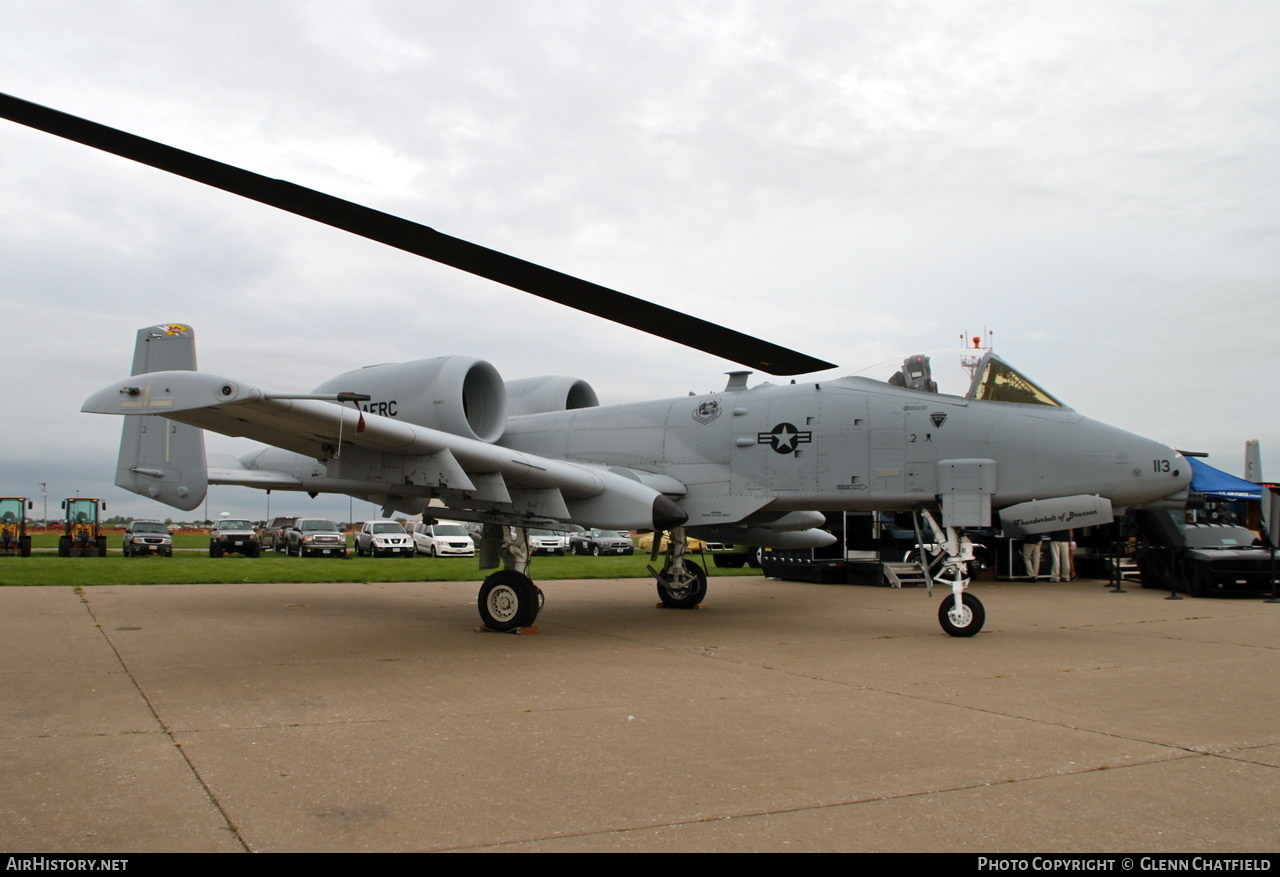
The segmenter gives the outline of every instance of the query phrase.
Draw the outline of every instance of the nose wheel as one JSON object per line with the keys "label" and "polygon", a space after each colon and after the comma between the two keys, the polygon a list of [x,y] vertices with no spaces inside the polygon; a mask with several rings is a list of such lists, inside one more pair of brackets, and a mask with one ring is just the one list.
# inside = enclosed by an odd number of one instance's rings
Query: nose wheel
{"label": "nose wheel", "polygon": [[941,627],[948,635],[958,637],[972,637],[981,630],[985,622],[985,610],[980,600],[966,591],[960,594],[960,603],[957,607],[955,594],[947,594],[940,605],[938,616]]}

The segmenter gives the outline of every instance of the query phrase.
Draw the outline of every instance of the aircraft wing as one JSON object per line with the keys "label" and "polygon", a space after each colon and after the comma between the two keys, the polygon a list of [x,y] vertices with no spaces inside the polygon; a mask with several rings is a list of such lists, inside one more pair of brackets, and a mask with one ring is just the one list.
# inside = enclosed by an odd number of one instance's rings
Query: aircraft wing
{"label": "aircraft wing", "polygon": [[[236,380],[208,373],[181,370],[139,373],[95,392],[82,406],[83,412],[122,415],[153,415],[230,436],[250,438],[312,459],[329,480],[347,482],[354,491],[361,482],[399,485],[425,496],[438,489],[471,499],[476,507],[519,512],[599,527],[667,529],[687,521],[687,514],[667,495],[616,470],[547,458],[366,412],[330,401],[279,394]],[[261,487],[306,487],[302,479],[291,473],[222,466],[210,472],[201,460],[202,476],[216,482]]]}

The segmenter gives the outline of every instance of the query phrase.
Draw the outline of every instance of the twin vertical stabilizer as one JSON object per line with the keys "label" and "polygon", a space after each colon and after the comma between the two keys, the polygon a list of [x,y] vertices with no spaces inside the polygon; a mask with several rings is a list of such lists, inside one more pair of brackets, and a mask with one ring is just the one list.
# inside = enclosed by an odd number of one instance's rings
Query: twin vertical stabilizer
{"label": "twin vertical stabilizer", "polygon": [[[154,415],[125,416],[115,482],[118,486],[183,510],[192,510],[203,502],[207,489],[207,474],[203,430]],[[196,371],[195,332],[186,324],[160,324],[138,330],[131,375],[164,371]]]}

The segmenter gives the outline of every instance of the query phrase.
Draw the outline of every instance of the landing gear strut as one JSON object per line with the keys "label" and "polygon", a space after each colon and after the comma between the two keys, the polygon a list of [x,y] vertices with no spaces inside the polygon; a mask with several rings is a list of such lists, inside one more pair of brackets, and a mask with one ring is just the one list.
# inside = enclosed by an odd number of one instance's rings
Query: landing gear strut
{"label": "landing gear strut", "polygon": [[488,524],[484,529],[481,548],[482,562],[486,554],[500,554],[504,568],[486,577],[478,593],[478,610],[484,627],[494,631],[507,632],[532,626],[544,604],[544,594],[527,574],[530,561],[527,529]]}
{"label": "landing gear strut", "polygon": [[948,635],[958,637],[972,637],[981,630],[985,622],[985,610],[980,600],[966,590],[970,580],[968,574],[969,564],[975,560],[972,542],[956,527],[941,528],[928,510],[920,513],[932,532],[938,552],[945,556],[941,558],[941,567],[931,580],[943,585],[949,585],[952,593],[944,597],[939,608],[939,624]]}
{"label": "landing gear strut", "polygon": [[[658,595],[664,608],[690,609],[695,608],[704,600],[707,592],[707,579],[705,571],[696,563],[684,559],[687,548],[687,538],[683,527],[677,527],[669,531],[667,558],[660,573],[650,564],[647,569],[655,577]],[[651,559],[656,560],[660,542],[660,533],[655,533]]]}

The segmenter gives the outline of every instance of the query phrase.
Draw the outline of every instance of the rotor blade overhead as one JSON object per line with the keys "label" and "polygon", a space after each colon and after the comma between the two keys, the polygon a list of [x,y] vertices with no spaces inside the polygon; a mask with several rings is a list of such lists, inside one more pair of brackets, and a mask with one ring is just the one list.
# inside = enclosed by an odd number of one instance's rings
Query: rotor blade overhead
{"label": "rotor blade overhead", "polygon": [[833,368],[834,364],[641,299],[435,231],[429,227],[285,181],[264,176],[1,93],[0,117],[272,206],[610,320],[774,375],[793,375]]}

